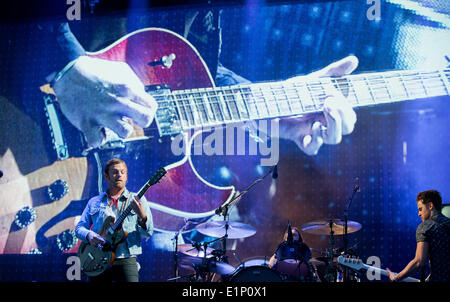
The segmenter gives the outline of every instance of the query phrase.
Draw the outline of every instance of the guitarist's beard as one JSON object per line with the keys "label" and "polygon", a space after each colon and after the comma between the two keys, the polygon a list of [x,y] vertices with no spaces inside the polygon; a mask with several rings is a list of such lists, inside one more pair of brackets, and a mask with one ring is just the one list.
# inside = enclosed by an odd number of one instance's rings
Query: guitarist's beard
{"label": "guitarist's beard", "polygon": [[122,180],[117,180],[119,181],[111,182],[109,184],[108,193],[111,194],[115,195],[113,196],[120,194],[124,191],[126,184],[126,182]]}

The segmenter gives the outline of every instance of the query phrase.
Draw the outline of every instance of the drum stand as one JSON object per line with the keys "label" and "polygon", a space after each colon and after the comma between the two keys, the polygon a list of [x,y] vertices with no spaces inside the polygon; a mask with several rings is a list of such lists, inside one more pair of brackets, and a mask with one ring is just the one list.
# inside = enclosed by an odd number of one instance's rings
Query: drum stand
{"label": "drum stand", "polygon": [[[360,187],[357,185],[355,185],[351,196],[349,200],[346,208],[344,212],[344,233],[343,237],[344,245],[344,254],[347,255],[348,253],[348,213],[353,199],[356,192],[358,192],[358,191]],[[342,269],[344,270],[343,279],[344,282],[349,281],[349,270],[346,266]]]}
{"label": "drum stand", "polygon": [[173,278],[168,279],[167,281],[172,281],[176,282],[179,279],[186,276],[179,277],[178,274],[178,237],[181,232],[185,230],[185,229],[189,223],[189,221],[185,221],[185,223],[182,228],[175,233],[174,238],[172,238],[172,241],[175,241],[174,254],[174,273],[175,277]]}
{"label": "drum stand", "polygon": [[337,273],[337,268],[334,263],[333,259],[335,254],[334,251],[334,237],[333,224],[333,220],[330,220],[329,224],[330,230],[330,237],[329,241],[330,245],[330,250],[328,254],[329,258],[329,262],[327,266],[326,271],[325,278],[327,282],[334,282],[336,281]]}
{"label": "drum stand", "polygon": [[264,175],[256,180],[240,193],[233,198],[232,200],[227,203],[222,204],[222,205],[214,211],[218,215],[223,215],[225,223],[225,235],[223,236],[222,247],[224,254],[221,259],[223,261],[227,263],[228,263],[228,258],[225,254],[227,249],[226,248],[226,241],[228,237],[229,219],[229,215],[228,211],[230,206],[236,204],[241,198],[244,195],[258,183],[260,182],[269,175],[271,175],[275,172],[276,166],[274,166]]}
{"label": "drum stand", "polygon": [[222,240],[222,250],[223,254],[220,256],[220,260],[226,263],[228,263],[228,256],[226,256],[227,247],[227,243],[229,224],[229,220],[228,207],[224,207],[224,208],[222,211],[225,223],[225,235],[222,237],[215,240],[215,241],[220,240]]}

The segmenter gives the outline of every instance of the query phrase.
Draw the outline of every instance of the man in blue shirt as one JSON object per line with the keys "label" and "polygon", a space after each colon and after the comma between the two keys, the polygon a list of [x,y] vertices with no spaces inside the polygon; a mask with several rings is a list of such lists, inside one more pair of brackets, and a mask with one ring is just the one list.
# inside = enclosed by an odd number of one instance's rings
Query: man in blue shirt
{"label": "man in blue shirt", "polygon": [[141,238],[150,237],[153,233],[153,224],[152,215],[148,204],[144,197],[140,200],[133,196],[129,198],[131,193],[126,189],[127,175],[127,167],[124,161],[120,159],[114,158],[107,162],[104,171],[104,176],[108,184],[108,190],[90,199],[82,214],[81,218],[75,228],[76,235],[79,239],[92,245],[97,246],[104,243],[105,239],[98,234],[102,228],[105,220],[109,217],[118,217],[122,211],[129,205],[126,204],[129,199],[133,210],[125,219],[122,226],[123,230],[128,233],[126,240],[119,244],[115,251],[115,260],[112,266],[100,275],[95,277],[91,277],[91,281],[116,281],[139,282],[137,255],[142,254]]}

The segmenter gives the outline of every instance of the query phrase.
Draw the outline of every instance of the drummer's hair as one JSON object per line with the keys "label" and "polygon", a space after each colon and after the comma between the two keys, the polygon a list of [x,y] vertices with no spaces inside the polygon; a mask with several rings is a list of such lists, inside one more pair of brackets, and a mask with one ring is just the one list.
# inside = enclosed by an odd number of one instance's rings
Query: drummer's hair
{"label": "drummer's hair", "polygon": [[442,206],[442,198],[439,191],[434,190],[429,190],[418,193],[416,200],[417,202],[421,201],[424,205],[431,202],[433,204],[437,211],[441,212]]}
{"label": "drummer's hair", "polygon": [[[299,234],[300,240],[301,241],[302,241],[302,237],[300,231],[300,229],[296,227],[293,227],[291,228],[293,233],[295,231]],[[288,230],[287,228],[284,234],[283,239],[285,241],[287,241],[288,234]]]}

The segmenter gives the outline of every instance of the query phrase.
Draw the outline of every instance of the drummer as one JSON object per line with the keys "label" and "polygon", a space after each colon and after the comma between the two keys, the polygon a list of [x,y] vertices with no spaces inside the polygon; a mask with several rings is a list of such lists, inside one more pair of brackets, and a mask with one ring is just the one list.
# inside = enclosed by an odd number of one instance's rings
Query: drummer
{"label": "drummer", "polygon": [[283,237],[283,242],[278,247],[274,254],[269,261],[269,268],[273,269],[278,272],[286,278],[286,281],[317,281],[317,279],[314,275],[313,269],[310,264],[311,254],[310,248],[304,243],[300,234],[300,230],[296,227],[291,228],[289,224],[288,227]]}

